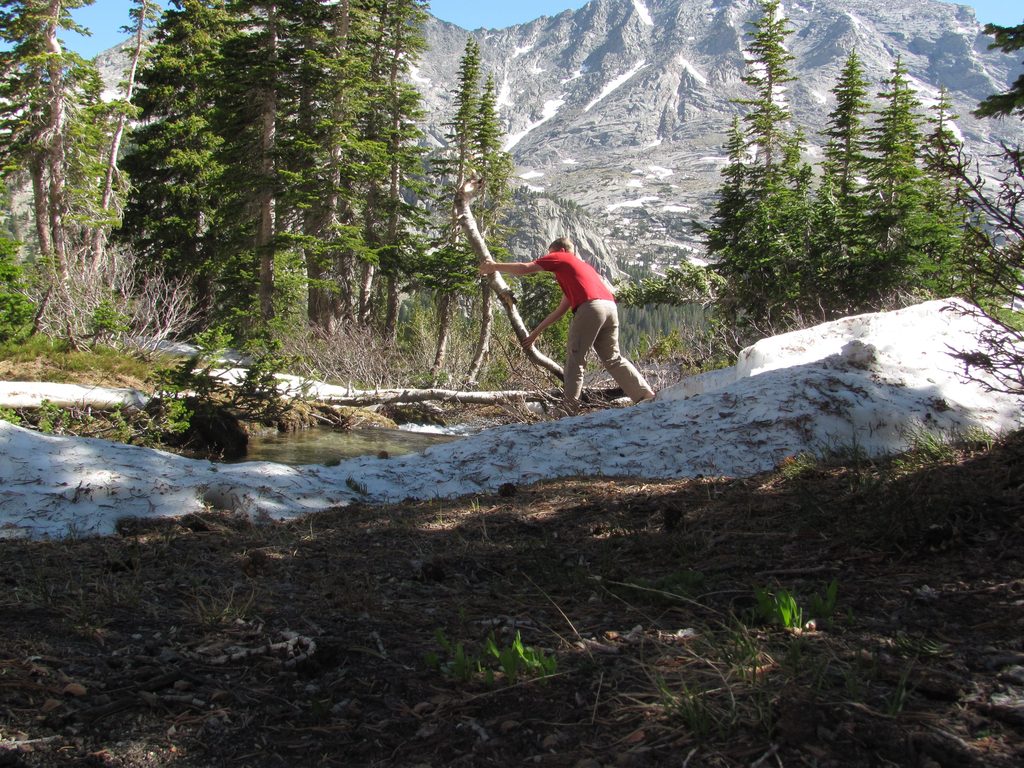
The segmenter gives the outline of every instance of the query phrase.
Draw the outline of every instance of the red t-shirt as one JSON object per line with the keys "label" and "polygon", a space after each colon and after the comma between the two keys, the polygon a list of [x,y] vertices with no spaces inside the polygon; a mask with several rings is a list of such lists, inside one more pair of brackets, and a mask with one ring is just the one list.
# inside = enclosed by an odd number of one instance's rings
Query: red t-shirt
{"label": "red t-shirt", "polygon": [[614,295],[596,270],[583,260],[568,252],[550,252],[535,260],[536,264],[546,271],[552,272],[574,312],[584,302],[595,300],[615,300]]}

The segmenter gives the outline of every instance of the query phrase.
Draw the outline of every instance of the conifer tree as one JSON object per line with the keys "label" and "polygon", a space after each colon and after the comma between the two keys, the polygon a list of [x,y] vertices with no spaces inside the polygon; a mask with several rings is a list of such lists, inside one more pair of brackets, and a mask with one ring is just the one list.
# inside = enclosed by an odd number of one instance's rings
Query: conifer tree
{"label": "conifer tree", "polygon": [[859,263],[867,252],[865,215],[867,203],[863,180],[866,176],[868,164],[866,149],[867,128],[865,120],[871,106],[867,98],[868,86],[857,51],[851,51],[833,91],[836,101],[823,134],[827,139],[821,177],[815,200],[814,215],[814,260],[816,268],[813,278],[819,286],[818,296],[823,307],[829,312],[844,313],[853,308],[851,285],[856,278]]}
{"label": "conifer tree", "polygon": [[[409,81],[409,70],[426,46],[421,27],[426,17],[423,3],[418,0],[378,0],[376,5],[377,31],[374,37],[367,116],[367,138],[379,146],[369,183],[365,221],[365,236],[374,260],[367,265],[367,274],[373,266],[379,268],[383,281],[381,289],[374,293],[383,300],[383,332],[386,339],[396,339],[400,291],[414,269],[413,254],[421,249],[419,233],[425,225],[424,217],[414,201],[424,192],[422,134],[416,123],[422,117],[421,96]],[[371,319],[372,285],[366,281],[361,296],[361,320],[367,325]]]}
{"label": "conifer tree", "polygon": [[[59,36],[62,30],[82,31],[70,17],[70,10],[89,4],[90,0],[4,0],[0,5],[0,69],[5,74],[0,84],[0,131],[5,137],[0,149],[0,162],[6,176],[15,171],[26,172],[31,180],[38,249],[43,258],[51,259],[58,274],[66,280],[66,268],[82,238],[71,236],[75,204],[86,204],[95,193],[93,169],[78,163],[77,172],[72,169],[80,157],[96,156],[73,143],[77,140],[96,143],[97,132],[80,120],[94,117],[90,110],[98,103],[100,86],[95,68],[73,53],[64,52]],[[72,176],[89,187],[72,188]]]}
{"label": "conifer tree", "polygon": [[714,269],[727,283],[718,308],[729,318],[752,329],[775,327],[799,311],[808,263],[810,215],[809,198],[810,169],[801,159],[803,136],[789,129],[790,114],[785,98],[785,83],[793,80],[786,65],[793,57],[784,49],[789,23],[780,13],[778,0],[761,0],[761,16],[754,24],[748,48],[750,59],[744,81],[755,88],[755,98],[738,102],[751,108],[742,120],[748,125],[742,136],[735,126],[728,143],[729,162],[719,203],[708,237],[709,251],[715,259]]}
{"label": "conifer tree", "polygon": [[918,163],[923,142],[918,102],[908,81],[906,67],[898,57],[884,91],[878,94],[883,103],[876,124],[870,132],[872,156],[868,172],[868,192],[872,204],[868,214],[868,227],[872,240],[872,251],[863,262],[856,277],[861,307],[882,308],[900,295],[921,289],[920,275],[924,266],[922,249],[931,220],[927,213],[922,181],[924,174]]}
{"label": "conifer tree", "polygon": [[479,284],[473,254],[463,239],[452,202],[451,189],[458,190],[472,174],[474,158],[473,132],[479,113],[481,68],[479,45],[469,37],[460,64],[457,86],[454,90],[455,101],[453,119],[448,125],[448,145],[443,156],[435,160],[433,167],[439,193],[437,203],[443,217],[438,240],[423,265],[421,280],[435,295],[438,315],[437,338],[432,374],[437,379],[445,364],[453,308],[458,295]]}
{"label": "conifer tree", "polygon": [[172,279],[188,278],[195,289],[200,306],[212,311],[224,286],[222,214],[216,183],[225,169],[218,151],[222,142],[212,122],[218,105],[222,45],[231,32],[223,0],[173,0],[154,34],[154,42],[140,77],[135,101],[141,123],[133,135],[133,145],[122,163],[132,182],[119,237],[130,243],[144,261],[161,268]]}
{"label": "conifer tree", "polygon": [[[483,181],[483,193],[477,198],[475,217],[482,236],[488,241],[491,253],[501,260],[505,260],[505,244],[510,231],[503,224],[503,216],[511,197],[510,179],[514,168],[511,156],[503,150],[502,141],[504,132],[499,123],[497,109],[497,90],[493,75],[489,74],[479,100],[476,116],[473,122],[472,143],[475,156],[474,173]],[[476,349],[467,374],[467,383],[475,384],[489,350],[493,316],[493,297],[488,280],[481,280],[480,307],[480,327]]]}
{"label": "conifer tree", "polygon": [[[982,101],[975,113],[978,117],[1003,117],[1015,114],[1020,117],[1024,117],[1024,73],[1021,73],[1008,91],[990,96]],[[994,42],[988,47],[999,49],[1006,53],[1011,53],[1024,49],[1024,23],[1009,28],[993,24],[987,24],[984,29],[985,33],[994,37]]]}

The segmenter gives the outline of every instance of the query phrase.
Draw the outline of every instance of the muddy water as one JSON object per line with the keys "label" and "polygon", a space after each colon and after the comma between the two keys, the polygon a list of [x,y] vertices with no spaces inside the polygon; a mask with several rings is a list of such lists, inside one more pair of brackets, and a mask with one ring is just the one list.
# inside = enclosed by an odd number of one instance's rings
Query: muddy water
{"label": "muddy water", "polygon": [[317,464],[331,465],[346,459],[367,455],[377,455],[385,451],[390,457],[422,451],[432,446],[458,439],[462,434],[443,434],[383,428],[368,428],[341,432],[328,429],[312,429],[288,434],[274,433],[249,437],[247,456],[241,461],[268,461],[290,465]]}

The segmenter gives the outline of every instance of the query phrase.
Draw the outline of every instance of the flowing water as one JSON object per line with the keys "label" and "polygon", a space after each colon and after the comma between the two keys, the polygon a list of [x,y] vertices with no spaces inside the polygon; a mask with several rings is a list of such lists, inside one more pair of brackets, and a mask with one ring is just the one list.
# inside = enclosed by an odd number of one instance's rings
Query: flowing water
{"label": "flowing water", "polygon": [[291,465],[312,464],[335,464],[346,459],[367,455],[377,455],[383,452],[393,456],[422,451],[432,446],[458,439],[466,434],[448,434],[384,428],[371,428],[343,431],[316,428],[292,433],[273,433],[249,437],[247,456],[242,461],[267,461]]}

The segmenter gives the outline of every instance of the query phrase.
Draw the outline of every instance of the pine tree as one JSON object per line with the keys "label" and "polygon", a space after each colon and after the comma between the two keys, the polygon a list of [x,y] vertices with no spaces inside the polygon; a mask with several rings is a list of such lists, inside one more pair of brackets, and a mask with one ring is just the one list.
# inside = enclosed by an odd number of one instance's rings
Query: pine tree
{"label": "pine tree", "polygon": [[[5,73],[0,85],[0,130],[6,138],[0,149],[0,162],[6,177],[15,171],[27,171],[32,184],[37,243],[40,254],[51,261],[65,281],[68,262],[81,240],[72,237],[72,222],[77,212],[74,207],[96,194],[90,163],[95,157],[92,146],[74,145],[75,139],[96,143],[97,132],[80,120],[94,117],[90,110],[99,102],[99,78],[94,67],[75,54],[64,51],[58,36],[61,30],[82,30],[71,19],[70,10],[89,4],[89,0],[4,0],[0,5],[0,69]],[[72,188],[72,182],[87,184],[87,188]]]}
{"label": "pine tree", "polygon": [[919,104],[909,84],[905,64],[897,58],[884,91],[878,94],[884,105],[870,134],[873,153],[868,171],[868,192],[872,204],[867,216],[873,247],[856,275],[861,306],[879,308],[886,306],[902,294],[913,293],[922,287],[920,277],[923,266],[922,246],[930,223],[923,188],[923,172],[918,163],[923,142]]}
{"label": "pine tree", "polygon": [[132,147],[122,162],[132,184],[119,237],[130,243],[142,259],[175,279],[188,278],[193,284],[201,305],[211,312],[218,303],[224,285],[222,211],[215,183],[225,171],[219,151],[222,140],[211,123],[217,106],[221,66],[221,46],[231,32],[222,0],[173,0],[154,34],[154,43],[140,77],[135,102],[142,124],[134,131]]}
{"label": "pine tree", "polygon": [[436,380],[445,364],[453,307],[457,297],[479,283],[475,268],[475,259],[463,239],[452,203],[452,189],[459,189],[473,173],[473,128],[478,119],[481,69],[479,45],[469,37],[460,63],[457,87],[453,90],[455,99],[453,120],[448,124],[448,143],[444,156],[436,159],[432,170],[437,180],[438,204],[443,217],[437,242],[423,263],[420,275],[422,282],[435,294],[438,314],[437,339],[432,374]]}
{"label": "pine tree", "polygon": [[789,130],[790,113],[785,100],[785,83],[793,80],[786,66],[792,58],[783,45],[789,29],[776,0],[761,0],[761,17],[754,23],[749,45],[750,60],[744,81],[756,89],[756,98],[738,102],[751,108],[743,119],[747,127],[741,135],[737,124],[730,135],[727,148],[729,160],[712,228],[708,231],[708,249],[715,261],[713,268],[727,283],[718,308],[726,317],[751,329],[769,330],[800,311],[809,260],[811,218],[809,200],[811,169],[801,160],[803,135]]}
{"label": "pine tree", "polygon": [[[500,125],[497,110],[497,90],[493,75],[489,74],[480,97],[472,129],[471,141],[474,155],[473,172],[483,181],[483,193],[477,198],[475,217],[482,236],[488,241],[491,253],[501,260],[505,260],[505,245],[510,232],[502,223],[502,218],[511,198],[510,180],[514,166],[510,155],[502,149],[504,132]],[[467,383],[475,384],[489,350],[492,325],[492,294],[488,280],[481,280],[480,311],[480,327],[476,349],[467,374]]]}
{"label": "pine tree", "polygon": [[[365,218],[366,238],[383,279],[383,288],[375,293],[383,299],[383,332],[386,339],[396,339],[400,291],[415,269],[413,255],[421,249],[419,232],[425,227],[425,218],[414,200],[424,193],[422,134],[416,123],[422,117],[421,96],[409,81],[409,71],[426,46],[421,27],[426,17],[423,3],[418,0],[379,0],[377,7],[377,25],[371,71],[371,97],[368,101],[367,138],[377,143],[380,150],[369,181],[368,204]],[[361,320],[367,325],[371,319],[371,285],[365,285],[362,297]]]}
{"label": "pine tree", "polygon": [[868,164],[866,149],[867,126],[865,122],[870,106],[867,96],[869,85],[865,78],[860,60],[855,51],[851,51],[833,91],[836,101],[823,134],[827,137],[820,181],[815,199],[814,214],[814,260],[816,268],[813,278],[817,283],[820,302],[829,313],[845,313],[856,308],[850,299],[857,293],[854,287],[859,264],[867,251],[865,214],[867,203],[863,180],[866,176]]}
{"label": "pine tree", "polygon": [[136,83],[136,79],[146,42],[147,33],[157,19],[160,8],[151,0],[133,0],[134,7],[128,9],[132,25],[121,30],[132,35],[132,42],[130,62],[122,87],[123,98],[110,106],[116,116],[114,128],[109,144],[99,206],[101,219],[96,223],[93,240],[93,260],[95,268],[100,268],[104,255],[109,230],[120,223],[119,211],[111,209],[120,207],[119,201],[115,199],[115,193],[123,193],[118,164],[121,145],[127,124],[134,111],[132,104]]}
{"label": "pine tree", "polygon": [[[979,117],[1003,117],[1015,114],[1024,118],[1024,73],[1017,77],[1011,88],[1006,92],[992,95],[982,101],[975,113]],[[985,33],[994,37],[994,41],[989,47],[995,49],[999,49],[1006,53],[1011,53],[1024,49],[1024,23],[1013,27],[1005,27],[993,24],[987,24],[984,29]]]}

